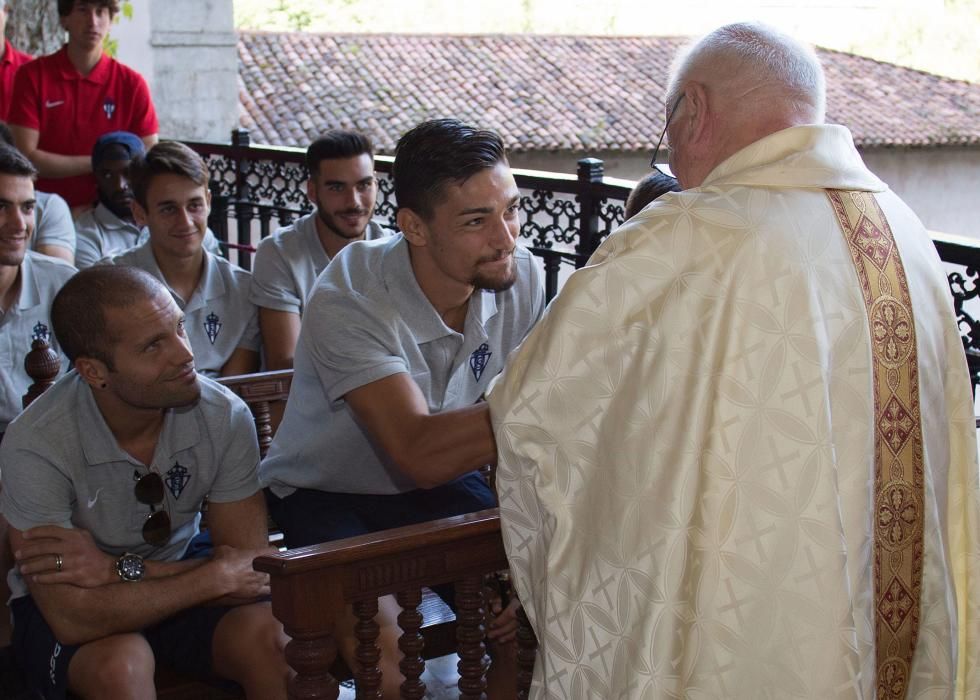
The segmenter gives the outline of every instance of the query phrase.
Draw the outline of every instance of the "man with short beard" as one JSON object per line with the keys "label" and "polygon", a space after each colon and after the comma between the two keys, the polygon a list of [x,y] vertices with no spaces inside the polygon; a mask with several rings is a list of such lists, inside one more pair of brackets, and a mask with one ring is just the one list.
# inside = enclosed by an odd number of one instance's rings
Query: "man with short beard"
{"label": "man with short beard", "polygon": [[[327,266],[309,297],[296,350],[294,378],[285,416],[260,471],[272,514],[292,548],[494,507],[496,499],[478,469],[497,460],[487,409],[479,399],[508,356],[541,316],[545,303],[541,272],[529,253],[517,244],[520,229],[519,194],[499,135],[448,119],[425,122],[405,134],[398,143],[393,173],[401,235],[350,244]],[[494,622],[490,636],[504,641],[515,629],[512,609]],[[381,645],[386,659],[396,658],[394,628],[383,625]],[[397,693],[397,669],[385,673],[385,693]],[[341,652],[352,661],[355,639],[350,635],[341,640]]]}
{"label": "man with short beard", "polygon": [[337,253],[352,241],[377,239],[392,233],[372,220],[377,190],[373,160],[373,145],[366,135],[353,131],[334,129],[326,132],[309,146],[306,156],[306,165],[310,175],[307,185],[307,196],[315,207],[313,211],[260,242],[254,259],[250,300],[258,306],[267,369],[291,369],[304,304],[318,276]]}

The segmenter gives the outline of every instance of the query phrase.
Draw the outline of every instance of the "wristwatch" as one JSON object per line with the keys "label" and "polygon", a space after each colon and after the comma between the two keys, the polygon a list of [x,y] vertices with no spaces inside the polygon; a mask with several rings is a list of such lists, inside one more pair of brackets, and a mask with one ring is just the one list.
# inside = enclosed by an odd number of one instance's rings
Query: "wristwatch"
{"label": "wristwatch", "polygon": [[119,576],[121,581],[130,582],[138,582],[143,580],[145,572],[145,568],[143,558],[136,554],[127,552],[118,557],[116,564],[116,571]]}

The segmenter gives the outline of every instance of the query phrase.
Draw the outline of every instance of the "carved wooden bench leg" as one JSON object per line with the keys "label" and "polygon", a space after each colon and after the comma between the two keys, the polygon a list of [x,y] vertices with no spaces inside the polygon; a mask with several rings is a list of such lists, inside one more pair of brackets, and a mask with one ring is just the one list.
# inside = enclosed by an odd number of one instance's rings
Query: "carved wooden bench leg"
{"label": "carved wooden bench leg", "polygon": [[532,680],[537,648],[537,641],[522,605],[517,610],[517,616],[519,625],[517,635],[518,650],[517,652],[518,674],[517,678],[518,700],[527,700]]}
{"label": "carved wooden bench leg", "polygon": [[291,700],[336,700],[339,693],[339,684],[328,670],[336,658],[337,648],[333,635],[328,633],[326,637],[320,636],[309,636],[304,638],[303,633],[285,627],[285,632],[293,639],[286,645],[285,655],[287,663],[296,673],[289,683],[288,696]]}
{"label": "carved wooden bench leg", "polygon": [[353,603],[353,610],[357,620],[354,630],[358,645],[356,651],[357,666],[354,670],[356,685],[356,696],[358,700],[378,700],[382,699],[381,682],[381,671],[379,667],[380,650],[377,644],[379,633],[379,626],[375,620],[378,610],[378,599],[372,598]]}
{"label": "carved wooden bench leg", "polygon": [[422,700],[426,691],[425,683],[420,679],[425,667],[422,655],[424,639],[420,631],[422,623],[422,616],[418,609],[422,596],[420,587],[398,592],[395,598],[402,609],[397,618],[399,626],[403,632],[399,639],[398,644],[403,656],[399,666],[405,679],[400,687],[400,696],[408,700]]}
{"label": "carved wooden bench leg", "polygon": [[486,674],[489,664],[485,642],[485,618],[482,576],[464,578],[456,583],[457,627],[457,643],[459,659],[458,665],[460,698],[466,700],[486,700]]}

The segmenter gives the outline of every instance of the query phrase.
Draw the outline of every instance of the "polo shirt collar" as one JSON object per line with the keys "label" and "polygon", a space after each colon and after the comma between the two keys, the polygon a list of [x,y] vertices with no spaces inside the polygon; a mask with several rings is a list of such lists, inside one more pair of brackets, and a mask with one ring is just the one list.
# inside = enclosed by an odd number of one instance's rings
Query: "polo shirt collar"
{"label": "polo shirt collar", "polygon": [[[419,286],[411,264],[407,240],[399,234],[388,247],[382,260],[382,274],[386,287],[402,317],[411,321],[414,336],[420,344],[444,337],[458,334],[446,325]],[[496,293],[478,290],[470,297],[465,323],[464,330],[479,333],[484,340],[487,336],[485,328],[488,320],[497,313]]]}
{"label": "polo shirt collar", "polygon": [[[95,401],[91,388],[75,373],[75,401],[77,422],[81,444],[86,464],[92,466],[115,462],[128,461],[138,465],[137,460],[120,448],[115,437],[106,423]],[[168,447],[167,459],[179,452],[195,446],[200,440],[199,427],[190,410],[167,408],[158,440],[157,451],[161,442]]]}
{"label": "polo shirt collar", "polygon": [[134,223],[127,222],[119,217],[100,201],[93,212],[93,216],[97,221],[101,227],[107,230],[118,230],[129,231],[133,233],[138,237],[142,230]]}
{"label": "polo shirt collar", "polygon": [[160,269],[153,253],[150,240],[146,241],[135,249],[134,256],[136,265],[150,272],[162,282],[179,302],[183,311],[190,312],[205,306],[206,301],[222,296],[225,292],[225,284],[213,254],[204,249],[204,268],[196,289],[189,300],[180,299],[167,282]]}
{"label": "polo shirt collar", "polygon": [[314,270],[323,270],[329,264],[330,260],[319,238],[316,223],[317,212],[315,210],[297,221],[296,225],[306,243],[307,251],[314,266]]}
{"label": "polo shirt collar", "polygon": [[41,294],[37,277],[37,272],[34,267],[33,262],[33,253],[29,250],[25,255],[20,267],[20,286],[19,299],[17,305],[18,309],[26,310],[34,307],[41,303]]}
{"label": "polo shirt collar", "polygon": [[53,55],[55,68],[65,80],[84,80],[99,84],[107,83],[109,79],[111,59],[104,50],[95,68],[86,76],[82,76],[69,59],[66,45]]}

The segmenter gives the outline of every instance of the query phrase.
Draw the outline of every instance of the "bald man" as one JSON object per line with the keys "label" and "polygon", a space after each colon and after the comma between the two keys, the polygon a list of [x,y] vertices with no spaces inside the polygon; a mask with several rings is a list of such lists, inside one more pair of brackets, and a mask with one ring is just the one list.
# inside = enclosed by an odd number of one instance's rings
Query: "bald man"
{"label": "bald man", "polygon": [[684,191],[664,194],[606,240],[586,267],[573,275],[487,395],[499,453],[497,478],[503,535],[519,595],[540,641],[533,697],[587,698],[876,698],[979,697],[978,585],[980,565],[976,439],[970,385],[947,282],[932,243],[916,216],[864,166],[845,127],[824,124],[825,78],[813,50],[758,24],[722,26],[691,47],[675,64],[664,103],[671,165]]}

